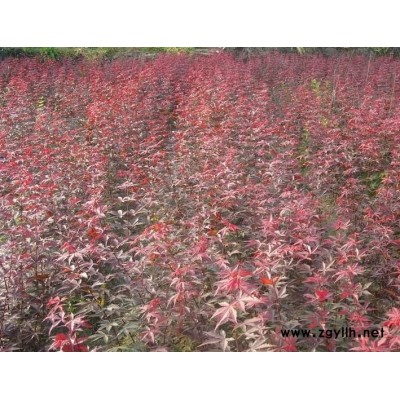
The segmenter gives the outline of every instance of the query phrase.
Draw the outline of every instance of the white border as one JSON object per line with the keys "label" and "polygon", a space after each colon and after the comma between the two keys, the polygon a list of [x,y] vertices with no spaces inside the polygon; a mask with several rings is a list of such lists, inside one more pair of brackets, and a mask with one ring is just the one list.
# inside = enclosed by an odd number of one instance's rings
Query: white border
{"label": "white border", "polygon": [[[15,0],[2,2],[0,21],[0,47],[38,47],[87,46],[118,47],[161,46],[220,47],[224,46],[295,47],[321,46],[388,47],[400,46],[398,31],[398,16],[393,2],[384,0],[378,2],[349,0],[323,1],[224,1],[218,0],[186,1],[94,1],[84,0],[54,1]],[[58,398],[79,399],[83,398],[100,399],[141,398],[172,399],[258,399],[274,397],[303,399],[307,398],[344,399],[354,394],[355,398],[366,399],[383,398],[396,392],[397,378],[397,356],[393,353],[356,354],[352,353],[330,354],[305,353],[295,354],[248,353],[226,354],[219,353],[165,354],[144,353],[52,354],[2,354],[0,366],[1,391],[5,398],[53,399]]]}
{"label": "white border", "polygon": [[351,398],[376,400],[396,393],[398,359],[394,353],[329,353],[175,353],[106,353],[6,354],[1,356],[1,387],[3,398],[24,398],[45,400],[62,399],[108,399],[136,398],[185,400],[190,399],[247,399],[251,400],[272,398],[319,399],[336,400]]}
{"label": "white border", "polygon": [[0,45],[6,47],[34,46],[53,47],[95,47],[182,46],[199,47],[244,46],[273,47],[316,47],[320,46],[349,47],[399,47],[398,23],[395,2],[387,0],[375,1],[340,0],[330,1],[313,0],[245,1],[229,0],[168,0],[125,1],[119,0],[107,1],[73,0],[65,1],[43,0],[15,0],[1,2]]}

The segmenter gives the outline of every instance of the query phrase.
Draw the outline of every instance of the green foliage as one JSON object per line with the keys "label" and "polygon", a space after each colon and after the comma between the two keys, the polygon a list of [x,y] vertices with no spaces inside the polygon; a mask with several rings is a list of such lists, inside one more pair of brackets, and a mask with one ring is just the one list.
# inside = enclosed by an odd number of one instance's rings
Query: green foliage
{"label": "green foliage", "polygon": [[299,154],[298,158],[300,165],[301,170],[303,174],[307,173],[307,169],[309,154],[309,133],[307,129],[303,129],[302,132],[300,140],[299,150]]}
{"label": "green foliage", "polygon": [[372,173],[364,172],[360,174],[360,178],[363,183],[367,188],[369,196],[374,197],[381,184],[383,179],[386,175],[386,171],[379,171]]}
{"label": "green foliage", "polygon": [[81,302],[85,301],[85,298],[81,295],[73,295],[75,296],[71,296],[66,300],[65,305],[66,310],[70,313],[77,313],[78,310]]}
{"label": "green foliage", "polygon": [[37,111],[39,111],[39,112],[43,110],[45,103],[45,98],[42,96],[41,95],[37,103]]}
{"label": "green foliage", "polygon": [[175,54],[182,53],[191,53],[196,49],[192,47],[139,47],[135,48],[121,47],[23,47],[21,48],[0,48],[0,58],[11,57],[36,56],[45,59],[52,59],[54,60],[64,58],[64,57],[93,59],[112,58],[118,56],[128,56],[138,54],[146,54],[169,53]]}
{"label": "green foliage", "polygon": [[318,97],[330,95],[332,90],[331,87],[331,83],[328,81],[321,81],[316,79],[312,79],[311,82],[311,89]]}
{"label": "green foliage", "polygon": [[391,53],[392,48],[388,47],[373,47],[369,49],[374,53],[374,54],[379,56],[380,55],[387,55]]}
{"label": "green foliage", "polygon": [[312,91],[318,95],[320,94],[320,88],[321,82],[315,79],[312,79],[311,83],[311,87]]}
{"label": "green foliage", "polygon": [[[200,48],[190,47],[28,47],[12,48],[0,47],[0,59],[7,57],[13,57],[36,56],[45,59],[58,59],[66,57],[79,58],[96,59],[120,57],[145,54],[150,55],[162,53],[176,54],[183,53],[193,53]],[[248,56],[273,51],[278,51],[282,53],[293,52],[302,55],[307,55],[319,53],[329,55],[343,53],[360,54],[378,56],[386,56],[391,55],[396,56],[400,56],[400,49],[388,47],[354,48],[350,47],[331,47],[327,48],[317,47],[264,48],[248,47],[240,48],[234,47],[232,48],[223,48],[228,51]],[[213,49],[204,48],[205,53]]]}
{"label": "green foliage", "polygon": [[179,336],[174,340],[173,351],[180,352],[188,352],[195,351],[196,347],[196,345],[190,337],[185,335],[180,335],[182,336]]}
{"label": "green foliage", "polygon": [[335,55],[343,53],[358,54],[362,54],[366,55],[370,54],[374,56],[387,56],[391,55],[396,56],[400,56],[399,48],[387,47],[330,47],[296,47],[294,48],[289,48],[289,51],[294,51],[301,55],[321,53],[327,55]]}
{"label": "green foliage", "polygon": [[144,47],[140,48],[135,48],[136,51],[147,53],[170,53],[174,54],[183,53],[193,53],[195,49],[194,47]]}

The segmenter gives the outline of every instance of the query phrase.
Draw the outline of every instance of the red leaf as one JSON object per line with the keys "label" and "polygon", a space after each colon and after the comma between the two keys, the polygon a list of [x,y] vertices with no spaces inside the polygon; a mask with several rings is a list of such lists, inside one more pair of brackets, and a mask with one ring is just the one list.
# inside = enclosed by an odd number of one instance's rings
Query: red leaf
{"label": "red leaf", "polygon": [[266,277],[262,277],[261,279],[260,277],[260,282],[264,285],[274,285],[279,281],[280,277],[270,278]]}
{"label": "red leaf", "polygon": [[87,232],[88,237],[93,240],[97,240],[101,238],[102,237],[102,233],[97,229],[91,226]]}
{"label": "red leaf", "polygon": [[63,333],[58,333],[60,334],[56,334],[53,340],[54,340],[53,347],[56,348],[61,348],[67,343],[65,342],[69,342],[68,336]]}
{"label": "red leaf", "polygon": [[317,300],[321,302],[326,300],[331,296],[330,292],[324,289],[321,289],[316,291]]}

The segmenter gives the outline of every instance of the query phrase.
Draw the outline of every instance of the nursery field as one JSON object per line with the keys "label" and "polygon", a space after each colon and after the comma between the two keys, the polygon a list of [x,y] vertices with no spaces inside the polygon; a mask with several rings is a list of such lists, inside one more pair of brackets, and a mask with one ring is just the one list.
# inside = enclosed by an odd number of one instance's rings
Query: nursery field
{"label": "nursery field", "polygon": [[[8,58],[0,61],[0,351],[400,351],[400,58],[340,55],[332,56],[271,53],[242,59],[223,53],[210,55],[162,54],[153,58],[102,60],[45,60],[37,58]],[[319,331],[354,329],[353,336],[319,335]]]}

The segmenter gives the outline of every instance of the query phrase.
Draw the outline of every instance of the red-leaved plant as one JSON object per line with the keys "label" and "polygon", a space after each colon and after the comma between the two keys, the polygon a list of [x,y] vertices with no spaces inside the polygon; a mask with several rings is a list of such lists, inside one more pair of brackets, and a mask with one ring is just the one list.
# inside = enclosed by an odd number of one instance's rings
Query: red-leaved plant
{"label": "red-leaved plant", "polygon": [[[376,58],[269,53],[252,57],[246,62],[224,53],[205,56],[163,55],[150,59],[118,59],[108,63],[83,60],[45,61],[33,58],[0,60],[0,349],[28,351],[60,350],[67,351],[398,351],[398,310],[400,275],[400,175],[399,60],[388,57]],[[348,326],[361,335],[367,329],[385,329],[383,338],[282,337],[281,329],[337,329]]]}

